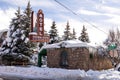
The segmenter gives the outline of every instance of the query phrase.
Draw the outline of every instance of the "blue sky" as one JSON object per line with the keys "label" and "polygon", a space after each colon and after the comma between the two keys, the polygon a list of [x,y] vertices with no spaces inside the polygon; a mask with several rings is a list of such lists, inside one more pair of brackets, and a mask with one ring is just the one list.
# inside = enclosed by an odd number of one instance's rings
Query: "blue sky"
{"label": "blue sky", "polygon": [[[30,0],[32,9],[36,12],[35,13],[40,9],[42,9],[44,13],[45,17],[45,30],[49,31],[50,27],[52,23],[52,21],[56,21],[56,25],[61,36],[62,35],[63,35],[64,30],[67,23],[67,21],[69,21],[71,29],[71,33],[74,27],[77,34],[77,36],[79,36],[81,32],[83,24],[84,25],[85,25],[89,34],[89,35],[91,42],[97,43],[100,44],[106,39],[108,30],[111,29],[115,29],[120,27],[120,4],[119,6],[120,0],[56,0],[63,4],[69,8],[77,14],[77,16],[72,13],[57,3],[53,0]],[[7,29],[9,28],[9,25],[12,17],[13,18],[15,16],[14,14],[19,6],[20,6],[22,11],[25,9],[29,0],[0,0],[0,30]],[[94,25],[100,29],[104,31],[104,32],[101,31],[93,27],[92,25]],[[82,20],[85,19],[86,21]],[[106,33],[104,33],[105,31]]]}

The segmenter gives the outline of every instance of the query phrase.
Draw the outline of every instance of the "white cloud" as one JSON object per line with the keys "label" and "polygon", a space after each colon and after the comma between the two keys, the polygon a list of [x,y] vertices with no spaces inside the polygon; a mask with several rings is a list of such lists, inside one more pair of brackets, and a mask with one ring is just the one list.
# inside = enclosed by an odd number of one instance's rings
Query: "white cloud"
{"label": "white cloud", "polygon": [[102,7],[98,8],[106,13],[109,13],[120,14],[120,11],[119,13],[120,9],[118,8],[117,8],[109,6],[100,6]]}
{"label": "white cloud", "polygon": [[30,0],[31,4],[33,7],[36,6],[49,7],[47,8],[54,7],[56,6],[49,0],[31,0],[31,2]]}
{"label": "white cloud", "polygon": [[44,28],[48,33],[52,24],[53,20],[48,18],[45,18],[44,21]]}
{"label": "white cloud", "polygon": [[103,22],[106,22],[108,24],[120,26],[120,15],[108,13],[104,13],[106,14],[102,14],[109,17],[108,19],[103,20]]}
{"label": "white cloud", "polygon": [[101,1],[108,2],[115,3],[119,3],[120,1],[120,0],[103,0]]}
{"label": "white cloud", "polygon": [[117,25],[120,25],[120,14],[119,16],[120,12],[119,13],[120,9],[111,7],[106,7],[108,6],[101,8],[105,11],[107,12],[103,14],[109,17],[110,18],[103,21],[110,23],[111,24]]}
{"label": "white cloud", "polygon": [[25,6],[28,2],[28,0],[1,0],[12,5],[21,6]]}
{"label": "white cloud", "polygon": [[80,11],[79,9],[77,13],[81,14],[90,15],[100,15],[102,14],[95,11],[93,11],[82,9],[80,9]]}
{"label": "white cloud", "polygon": [[107,2],[105,0],[101,0],[101,3],[104,4]]}
{"label": "white cloud", "polygon": [[[100,18],[100,16],[103,17],[105,16],[109,18],[104,18],[103,20],[101,19],[102,20],[98,20],[104,23],[107,22],[105,23],[109,25],[110,23],[113,27],[113,24],[115,26],[117,26],[115,25],[120,26],[120,14],[119,16],[120,12],[119,13],[120,9],[112,7],[106,6],[102,5],[104,6],[99,7],[99,8],[101,11],[101,13],[99,13],[95,11],[93,11],[82,9],[79,10],[78,13],[81,14],[92,16],[94,16],[98,15]],[[97,20],[96,18],[96,21],[99,21]]]}
{"label": "white cloud", "polygon": [[30,2],[33,8],[34,7],[38,7],[39,6],[46,7],[50,8],[48,7],[54,7],[54,4],[49,0],[2,0],[3,1],[12,5],[23,7],[27,7],[26,6],[28,2],[29,1],[30,1]]}
{"label": "white cloud", "polygon": [[[107,28],[109,27],[103,27],[105,26],[100,27],[101,25],[100,24],[96,24],[94,23],[98,28],[98,29],[91,27],[91,25],[86,26],[87,28],[87,32],[88,30],[89,37],[92,43],[93,42],[94,42],[98,44],[102,43],[107,37],[108,34],[107,33],[109,29]],[[89,28],[88,29],[88,27],[89,27]]]}
{"label": "white cloud", "polygon": [[15,16],[14,14],[16,10],[12,8],[10,8],[7,10],[2,10],[0,7],[0,30],[4,29],[8,29],[10,24],[11,19]]}

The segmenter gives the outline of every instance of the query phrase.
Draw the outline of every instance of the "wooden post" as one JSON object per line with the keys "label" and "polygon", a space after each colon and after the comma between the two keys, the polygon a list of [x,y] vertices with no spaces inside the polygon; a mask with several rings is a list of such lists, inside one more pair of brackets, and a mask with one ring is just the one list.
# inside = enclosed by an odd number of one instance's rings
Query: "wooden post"
{"label": "wooden post", "polygon": [[31,18],[31,31],[29,32],[33,32],[33,17],[34,11],[32,11]]}

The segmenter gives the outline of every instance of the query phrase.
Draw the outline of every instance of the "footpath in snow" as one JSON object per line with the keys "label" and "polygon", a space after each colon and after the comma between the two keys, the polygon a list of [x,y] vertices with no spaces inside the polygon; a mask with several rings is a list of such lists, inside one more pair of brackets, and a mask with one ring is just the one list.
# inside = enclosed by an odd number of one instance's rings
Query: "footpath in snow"
{"label": "footpath in snow", "polygon": [[57,80],[120,80],[120,72],[118,71],[116,71],[112,69],[107,70],[97,71],[90,70],[86,72],[83,70],[78,69],[74,70],[63,69],[57,68],[41,68],[33,66],[29,67],[23,67],[7,66],[0,66],[0,77],[4,76],[8,77],[7,76],[11,77],[9,76],[14,77],[18,77],[33,79],[42,79]]}

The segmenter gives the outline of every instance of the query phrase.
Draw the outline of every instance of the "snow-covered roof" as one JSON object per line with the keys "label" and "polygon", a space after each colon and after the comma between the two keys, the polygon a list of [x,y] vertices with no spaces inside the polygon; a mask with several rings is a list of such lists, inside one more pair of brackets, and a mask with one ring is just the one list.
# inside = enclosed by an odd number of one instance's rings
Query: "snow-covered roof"
{"label": "snow-covered roof", "polygon": [[37,33],[35,32],[30,32],[29,35],[37,35]]}
{"label": "snow-covered roof", "polygon": [[87,43],[77,40],[68,40],[66,41],[62,41],[58,43],[50,44],[44,45],[43,48],[57,48],[64,47],[68,48],[73,47],[91,47],[95,48],[96,47],[90,44],[91,43]]}

